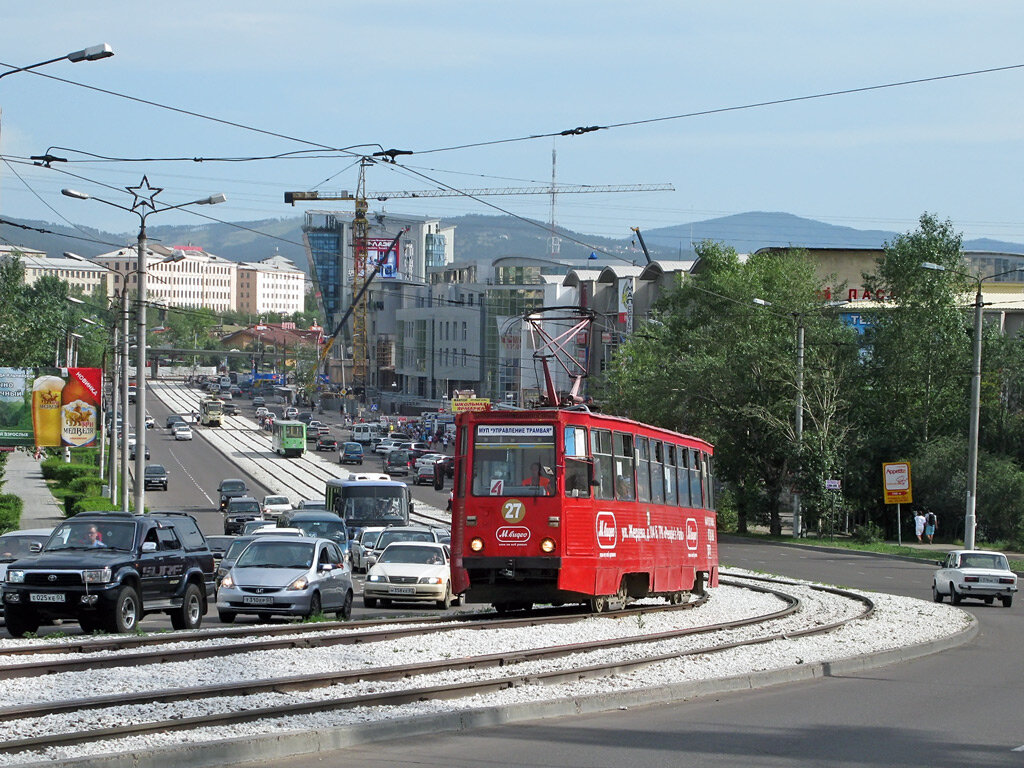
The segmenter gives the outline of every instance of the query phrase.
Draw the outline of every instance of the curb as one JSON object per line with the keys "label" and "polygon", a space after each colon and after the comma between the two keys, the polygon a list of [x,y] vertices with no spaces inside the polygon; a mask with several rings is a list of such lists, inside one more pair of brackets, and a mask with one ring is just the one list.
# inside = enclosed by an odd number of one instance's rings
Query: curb
{"label": "curb", "polygon": [[145,752],[111,754],[19,764],[21,768],[164,768],[205,768],[231,766],[334,752],[353,746],[413,736],[446,732],[464,732],[492,726],[663,704],[675,704],[704,697],[858,673],[916,659],[964,645],[974,639],[980,630],[978,620],[969,614],[969,627],[951,635],[906,648],[897,648],[877,653],[710,680],[602,694],[401,718],[358,725],[348,725],[316,731],[294,731],[262,736],[251,736],[161,748]]}

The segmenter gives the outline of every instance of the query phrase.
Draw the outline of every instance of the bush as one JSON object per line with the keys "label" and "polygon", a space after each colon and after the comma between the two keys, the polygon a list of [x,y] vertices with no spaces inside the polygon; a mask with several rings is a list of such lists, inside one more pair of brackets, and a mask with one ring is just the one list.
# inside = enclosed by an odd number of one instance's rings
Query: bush
{"label": "bush", "polygon": [[731,489],[721,488],[716,498],[717,516],[717,530],[720,532],[736,532],[738,523],[738,512],[736,506],[735,495]]}
{"label": "bush", "polygon": [[853,534],[853,539],[859,543],[869,544],[882,542],[884,539],[882,528],[873,523],[868,522],[863,525],[857,526]]}
{"label": "bush", "polygon": [[80,507],[80,503],[83,497],[79,494],[69,493],[64,496],[64,517],[72,517],[82,511],[83,511]]}
{"label": "bush", "polygon": [[58,485],[70,487],[71,483],[78,478],[91,478],[101,482],[96,475],[96,468],[90,465],[84,464],[69,464],[61,463],[53,471],[53,477],[57,482]]}
{"label": "bush", "polygon": [[82,512],[99,511],[108,511],[121,509],[120,506],[107,497],[102,496],[97,494],[82,497],[77,503],[78,510]]}
{"label": "bush", "polygon": [[102,485],[102,480],[93,476],[94,477],[79,477],[71,481],[68,485],[70,491],[81,494],[84,496],[99,496]]}
{"label": "bush", "polygon": [[0,496],[0,532],[5,532],[20,529],[20,520],[23,509],[23,500],[18,496],[11,494],[4,494]]}

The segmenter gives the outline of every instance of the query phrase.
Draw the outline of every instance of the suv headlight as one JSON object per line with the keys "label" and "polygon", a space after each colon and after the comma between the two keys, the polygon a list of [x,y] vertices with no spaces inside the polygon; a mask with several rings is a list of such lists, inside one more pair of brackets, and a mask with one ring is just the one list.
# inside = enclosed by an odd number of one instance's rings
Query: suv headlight
{"label": "suv headlight", "polygon": [[25,577],[25,572],[22,570],[8,570],[6,576],[6,581],[9,583],[24,583]]}
{"label": "suv headlight", "polygon": [[107,583],[111,581],[112,577],[112,570],[109,566],[104,568],[83,570],[82,575],[84,583],[88,584]]}

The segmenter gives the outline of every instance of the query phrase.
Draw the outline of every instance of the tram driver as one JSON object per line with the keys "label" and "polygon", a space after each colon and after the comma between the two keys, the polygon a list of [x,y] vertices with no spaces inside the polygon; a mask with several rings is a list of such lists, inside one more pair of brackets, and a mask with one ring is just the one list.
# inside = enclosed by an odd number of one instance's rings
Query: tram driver
{"label": "tram driver", "polygon": [[525,486],[536,486],[540,491],[539,495],[551,495],[553,490],[550,471],[539,462],[532,462],[529,476],[524,479],[522,484]]}

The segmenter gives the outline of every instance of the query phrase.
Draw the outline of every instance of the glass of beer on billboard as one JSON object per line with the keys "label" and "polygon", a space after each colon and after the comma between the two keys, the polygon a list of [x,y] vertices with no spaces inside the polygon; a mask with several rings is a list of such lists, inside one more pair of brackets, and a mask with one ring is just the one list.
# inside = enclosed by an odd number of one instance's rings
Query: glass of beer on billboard
{"label": "glass of beer on billboard", "polygon": [[36,446],[61,446],[61,419],[62,391],[66,383],[61,377],[48,375],[35,378],[32,388],[32,420]]}

